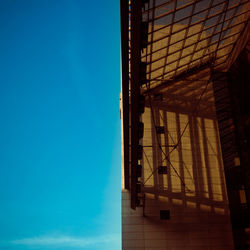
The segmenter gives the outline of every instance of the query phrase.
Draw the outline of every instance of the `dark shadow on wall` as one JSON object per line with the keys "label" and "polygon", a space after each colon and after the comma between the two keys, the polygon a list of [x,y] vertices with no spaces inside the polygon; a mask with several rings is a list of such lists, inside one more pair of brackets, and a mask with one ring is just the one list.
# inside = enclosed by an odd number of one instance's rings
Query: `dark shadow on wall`
{"label": "dark shadow on wall", "polygon": [[[143,146],[144,154],[143,161],[142,192],[144,196],[142,203],[145,223],[143,227],[157,226],[158,232],[167,232],[166,237],[169,237],[169,241],[165,242],[166,246],[178,246],[178,240],[182,244],[186,242],[191,245],[196,244],[198,249],[215,249],[214,242],[219,246],[232,246],[231,237],[231,227],[221,152],[211,83],[206,86],[206,79],[198,83],[189,81],[185,87],[174,88],[170,87],[163,90],[159,93],[153,93],[162,95],[161,101],[154,100],[154,96],[148,97],[146,110],[143,116],[144,130]],[[160,220],[160,210],[170,210],[170,220]],[[167,167],[167,174],[162,174],[157,171],[162,166]],[[164,133],[157,133],[157,127],[164,127]],[[200,93],[206,88],[206,92],[201,100]],[[173,243],[171,236],[175,238]],[[211,240],[211,238],[220,240]]]}

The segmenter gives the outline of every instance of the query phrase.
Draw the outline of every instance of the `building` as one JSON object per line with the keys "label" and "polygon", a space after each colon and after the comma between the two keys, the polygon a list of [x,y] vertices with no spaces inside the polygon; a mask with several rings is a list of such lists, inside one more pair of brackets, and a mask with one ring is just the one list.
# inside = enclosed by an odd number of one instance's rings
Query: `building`
{"label": "building", "polygon": [[246,0],[121,0],[122,81],[121,115],[122,119],[122,157],[123,161],[122,192],[122,242],[123,250],[141,249],[154,250],[187,250],[204,249],[209,250],[250,249],[250,102],[248,97],[250,92],[249,61],[249,13],[250,3]]}

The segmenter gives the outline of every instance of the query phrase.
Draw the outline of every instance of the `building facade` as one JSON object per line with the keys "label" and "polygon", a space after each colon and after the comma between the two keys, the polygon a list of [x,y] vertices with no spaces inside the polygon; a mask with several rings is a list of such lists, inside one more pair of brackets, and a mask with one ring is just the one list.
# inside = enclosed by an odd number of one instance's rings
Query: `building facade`
{"label": "building facade", "polygon": [[121,116],[122,122],[122,250],[143,249],[152,250],[156,249],[183,250],[205,249],[209,250],[250,249],[250,192],[250,147],[249,58],[249,1],[232,0],[186,1],[149,0],[133,1],[121,0],[122,81]]}

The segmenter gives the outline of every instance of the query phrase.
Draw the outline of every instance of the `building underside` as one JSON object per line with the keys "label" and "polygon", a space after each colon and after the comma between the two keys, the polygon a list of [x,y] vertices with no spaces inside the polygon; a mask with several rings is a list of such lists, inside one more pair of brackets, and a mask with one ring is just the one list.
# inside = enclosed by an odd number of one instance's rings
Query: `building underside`
{"label": "building underside", "polygon": [[249,47],[249,13],[250,3],[246,0],[140,0],[121,0],[122,81],[122,101],[121,99],[123,172],[122,181],[122,238],[123,250],[132,249],[193,249],[250,249],[250,106]]}

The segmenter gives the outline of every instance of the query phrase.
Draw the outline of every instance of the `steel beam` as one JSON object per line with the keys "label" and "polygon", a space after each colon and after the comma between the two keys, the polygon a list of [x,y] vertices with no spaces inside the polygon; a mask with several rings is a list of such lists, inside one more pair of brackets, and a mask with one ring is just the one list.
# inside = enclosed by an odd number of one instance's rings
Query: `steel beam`
{"label": "steel beam", "polygon": [[131,208],[134,209],[136,208],[137,193],[136,192],[136,168],[138,164],[138,156],[137,152],[138,146],[138,126],[139,120],[138,103],[140,92],[140,68],[141,54],[140,43],[141,21],[141,1],[136,0],[132,0],[131,3]]}
{"label": "steel beam", "polygon": [[129,177],[130,173],[129,168],[129,50],[128,46],[129,38],[128,32],[129,28],[129,22],[128,24],[129,17],[128,12],[129,14],[128,1],[126,0],[120,0],[121,26],[121,46],[122,54],[121,52],[122,64],[122,100],[123,122],[123,151],[124,177],[125,189],[130,189]]}

